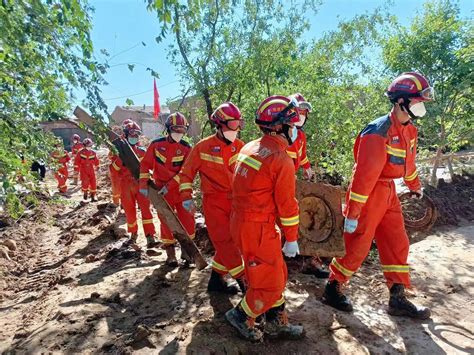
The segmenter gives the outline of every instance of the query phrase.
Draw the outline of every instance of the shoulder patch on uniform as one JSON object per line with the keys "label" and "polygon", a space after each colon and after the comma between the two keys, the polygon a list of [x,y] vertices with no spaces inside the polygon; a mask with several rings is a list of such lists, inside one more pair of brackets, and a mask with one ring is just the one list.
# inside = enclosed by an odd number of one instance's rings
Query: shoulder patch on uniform
{"label": "shoulder patch on uniform", "polygon": [[151,143],[154,143],[166,141],[167,137],[161,137],[159,138],[158,138],[152,141]]}
{"label": "shoulder patch on uniform", "polygon": [[366,135],[373,134],[379,135],[383,137],[387,137],[387,133],[391,125],[390,115],[386,115],[379,118],[375,120],[370,123],[362,130],[360,135],[361,137]]}

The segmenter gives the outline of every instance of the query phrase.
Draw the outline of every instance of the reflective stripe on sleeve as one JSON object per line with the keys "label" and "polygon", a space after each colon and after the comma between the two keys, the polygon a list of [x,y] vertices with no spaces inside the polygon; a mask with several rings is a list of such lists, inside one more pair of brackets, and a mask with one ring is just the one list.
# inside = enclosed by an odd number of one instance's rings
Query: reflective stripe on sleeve
{"label": "reflective stripe on sleeve", "polygon": [[218,164],[224,164],[223,158],[218,156],[211,155],[206,153],[200,153],[200,158],[203,160],[211,162]]}
{"label": "reflective stripe on sleeve", "polygon": [[181,183],[179,187],[179,190],[180,192],[188,189],[192,189],[192,183]]}
{"label": "reflective stripe on sleeve", "polygon": [[299,215],[297,215],[295,216],[286,218],[280,217],[281,224],[284,226],[294,226],[298,224],[299,222]]}
{"label": "reflective stripe on sleeve", "polygon": [[150,178],[150,173],[140,173],[139,178],[142,179],[146,179]]}
{"label": "reflective stripe on sleeve", "polygon": [[405,180],[408,181],[413,181],[418,176],[418,172],[415,170],[413,173],[405,177]]}
{"label": "reflective stripe on sleeve", "polygon": [[367,195],[363,195],[355,193],[356,192],[351,191],[350,194],[350,199],[355,201],[358,202],[362,203],[366,203],[368,196]]}

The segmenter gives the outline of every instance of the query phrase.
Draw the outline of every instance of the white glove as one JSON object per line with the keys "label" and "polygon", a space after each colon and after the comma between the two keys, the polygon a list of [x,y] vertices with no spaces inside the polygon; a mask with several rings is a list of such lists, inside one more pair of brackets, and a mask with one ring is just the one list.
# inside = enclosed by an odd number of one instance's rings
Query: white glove
{"label": "white glove", "polygon": [[309,168],[304,170],[303,172],[303,176],[308,180],[311,180],[313,177],[315,173],[314,172],[312,168],[310,166]]}
{"label": "white glove", "polygon": [[298,253],[299,255],[299,249],[298,242],[296,241],[291,242],[285,241],[284,248],[283,246],[282,250],[285,256],[290,257],[295,257]]}
{"label": "white glove", "polygon": [[351,233],[353,233],[357,228],[358,224],[358,220],[356,219],[350,219],[346,218],[344,224],[344,232]]}

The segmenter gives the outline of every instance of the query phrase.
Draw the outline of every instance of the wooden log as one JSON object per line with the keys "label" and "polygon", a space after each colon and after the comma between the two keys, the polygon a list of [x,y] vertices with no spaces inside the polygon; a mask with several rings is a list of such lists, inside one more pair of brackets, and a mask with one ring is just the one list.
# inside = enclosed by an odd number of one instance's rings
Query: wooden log
{"label": "wooden log", "polygon": [[[149,180],[148,185],[149,199],[157,211],[159,216],[164,219],[172,232],[174,237],[180,244],[183,253],[188,255],[192,259],[199,270],[204,269],[207,265],[207,263],[197,247],[188,234],[172,209],[161,194],[158,191],[157,187]],[[106,133],[114,146],[116,147],[123,164],[131,173],[134,178],[138,180],[140,172],[140,163],[138,158],[129,144],[114,132],[109,129]],[[74,113],[78,119],[86,125],[91,126],[95,124],[95,119],[93,118],[80,108],[76,107]]]}

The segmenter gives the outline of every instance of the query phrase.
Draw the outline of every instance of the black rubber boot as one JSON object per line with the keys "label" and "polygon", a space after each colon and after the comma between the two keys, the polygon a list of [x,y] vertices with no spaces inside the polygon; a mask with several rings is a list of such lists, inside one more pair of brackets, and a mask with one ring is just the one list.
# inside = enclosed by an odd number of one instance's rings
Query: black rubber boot
{"label": "black rubber boot", "polygon": [[167,256],[167,258],[165,262],[165,264],[171,267],[176,267],[178,266],[178,262],[176,258],[175,246],[172,244],[165,247],[164,248],[166,252]]}
{"label": "black rubber boot", "polygon": [[210,279],[207,288],[208,292],[218,292],[228,294],[237,294],[238,292],[238,287],[234,285],[229,285],[222,275],[213,270],[212,270]]}
{"label": "black rubber boot", "polygon": [[287,313],[285,309],[285,302],[283,304],[277,307],[272,308],[265,313],[265,318],[264,333],[272,338],[286,339],[291,340],[295,340],[300,339],[304,337],[305,333],[303,326],[297,325],[293,325],[289,323]]}
{"label": "black rubber boot", "polygon": [[335,280],[332,280],[327,282],[323,296],[322,301],[326,304],[339,310],[347,312],[352,312],[353,308],[351,303],[349,299],[344,295],[341,289],[342,284]]}
{"label": "black rubber boot", "polygon": [[227,320],[233,327],[237,329],[242,336],[246,339],[253,341],[258,341],[262,339],[263,333],[259,329],[255,328],[255,319],[248,317],[246,313],[241,309],[240,305],[226,312],[225,316]]}
{"label": "black rubber boot", "polygon": [[91,193],[90,198],[91,196],[91,202],[96,202],[97,201],[96,196],[96,194],[95,193]]}
{"label": "black rubber boot", "polygon": [[88,199],[88,193],[86,190],[83,194],[83,199],[86,200]]}
{"label": "black rubber boot", "polygon": [[393,316],[405,316],[418,319],[428,319],[431,315],[430,309],[425,307],[417,306],[409,301],[406,297],[405,292],[405,288],[403,284],[393,284],[390,290],[390,295],[388,313]]}
{"label": "black rubber boot", "polygon": [[155,238],[153,235],[148,235],[146,236],[147,244],[147,248],[150,249],[155,247],[159,245],[160,244]]}

